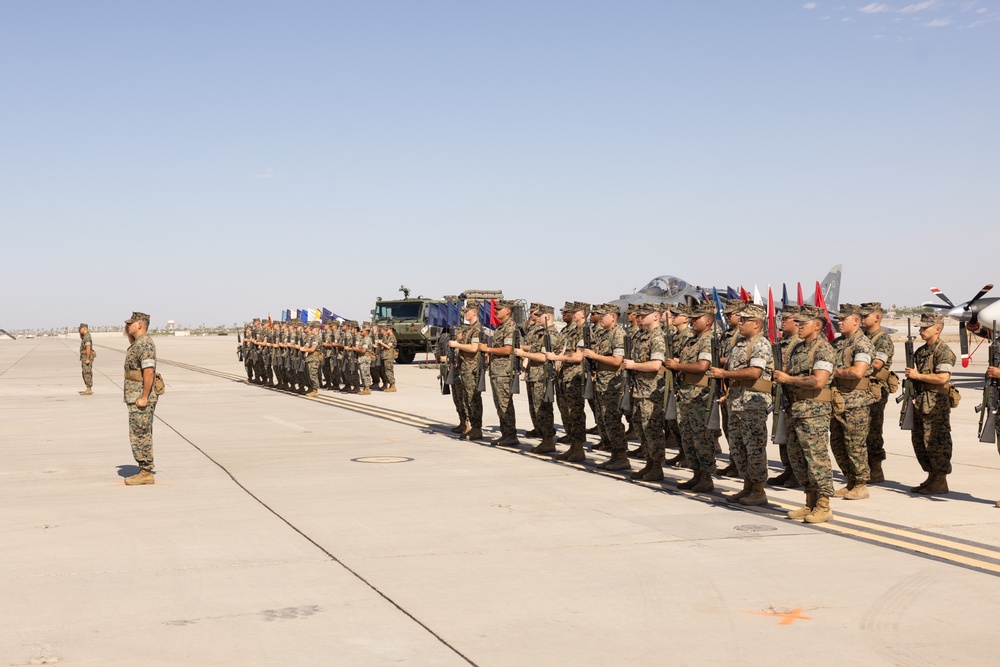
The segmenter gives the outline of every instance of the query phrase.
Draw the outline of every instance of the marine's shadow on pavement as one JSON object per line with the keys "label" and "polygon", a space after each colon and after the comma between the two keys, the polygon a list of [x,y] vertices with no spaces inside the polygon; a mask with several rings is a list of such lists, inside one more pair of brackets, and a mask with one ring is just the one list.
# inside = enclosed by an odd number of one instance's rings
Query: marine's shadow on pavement
{"label": "marine's shadow on pavement", "polygon": [[883,488],[893,493],[939,502],[944,501],[954,501],[971,502],[980,504],[995,505],[997,499],[988,499],[980,498],[964,492],[960,492],[953,490],[946,494],[933,494],[927,495],[911,492],[910,490],[915,484],[911,485],[887,481],[878,484],[875,488]]}
{"label": "marine's shadow on pavement", "polygon": [[128,477],[135,475],[139,473],[139,467],[136,465],[118,465],[118,475],[123,478]]}

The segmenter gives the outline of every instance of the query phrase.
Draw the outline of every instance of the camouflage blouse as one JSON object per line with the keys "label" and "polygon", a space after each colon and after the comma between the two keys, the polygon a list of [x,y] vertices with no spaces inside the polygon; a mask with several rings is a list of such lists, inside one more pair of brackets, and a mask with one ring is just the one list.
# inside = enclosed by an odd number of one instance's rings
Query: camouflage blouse
{"label": "camouflage blouse", "polygon": [[86,349],[89,345],[91,348],[91,360],[96,356],[96,350],[93,348],[92,337],[89,331],[81,336],[80,351],[80,356],[81,360],[86,359]]}
{"label": "camouflage blouse", "polygon": [[[511,316],[507,321],[499,325],[494,331],[487,346],[493,348],[498,348],[514,344],[514,336],[516,325],[514,320]],[[490,375],[498,377],[508,377],[512,375],[512,367],[511,360],[517,358],[512,356],[500,356],[490,354]]]}
{"label": "camouflage blouse", "polygon": [[[763,369],[759,380],[771,381],[774,367],[772,349],[768,339],[762,335],[753,337],[752,348],[750,344],[750,339],[740,336],[728,355],[726,363],[726,370],[738,370],[754,367]],[[768,392],[757,391],[746,387],[739,386],[730,380],[727,402],[731,411],[759,410],[770,410],[772,403],[772,394]]]}
{"label": "camouflage blouse", "polygon": [[[665,348],[664,337],[661,329],[657,327],[649,331],[639,331],[632,344],[631,359],[638,363],[654,360],[664,361],[665,357]],[[654,399],[658,392],[662,394],[663,386],[659,372],[649,372],[629,371],[634,382],[632,397],[639,399]]]}
{"label": "camouflage blouse", "polygon": [[[459,333],[458,342],[465,344],[478,344],[484,342],[484,334],[482,324],[478,322],[468,325]],[[480,352],[470,352],[458,350],[459,367],[469,372],[475,372],[478,362]]]}
{"label": "camouflage blouse", "polygon": [[[548,351],[545,344],[546,327],[537,325],[530,329],[526,337],[529,353],[544,353]],[[545,362],[539,362],[529,361],[527,371],[527,381],[534,382],[544,381],[545,376]],[[550,340],[555,334],[550,326],[548,329]]]}
{"label": "camouflage blouse", "polygon": [[[811,375],[814,370],[823,370],[832,374],[834,367],[835,353],[833,348],[824,336],[820,335],[811,343],[807,343],[800,338],[792,349],[786,363],[787,373],[792,376],[799,377]],[[809,399],[795,400],[789,413],[794,417],[802,419],[811,418],[818,418],[829,419],[831,414],[831,403]],[[830,387],[830,379],[828,379],[825,387]],[[788,388],[794,392],[796,388]]]}
{"label": "camouflage blouse", "polygon": [[395,359],[395,353],[394,349],[397,345],[397,340],[395,334],[391,331],[382,337],[382,342],[388,346],[387,348],[381,348],[381,357],[385,360],[391,360]]}
{"label": "camouflage blouse", "polygon": [[[954,367],[956,356],[949,346],[939,339],[933,344],[923,344],[914,354],[914,365],[917,371],[923,374],[951,373]],[[935,391],[924,390],[917,393],[915,406],[924,413],[928,413],[941,403],[950,407],[950,397],[946,394],[940,394]],[[923,385],[924,388],[934,387],[936,390],[939,385]]]}
{"label": "camouflage blouse", "polygon": [[[712,330],[707,330],[700,335],[692,336],[688,342],[682,346],[678,357],[681,364],[692,364],[701,361],[712,362]],[[708,386],[699,386],[695,384],[688,384],[682,380],[678,385],[676,394],[677,400],[683,403],[690,403],[705,400],[708,395]],[[697,375],[690,373],[682,373],[681,378],[685,376],[691,377]]]}
{"label": "camouflage blouse", "polygon": [[[130,371],[142,374],[143,369],[148,368],[156,369],[156,350],[154,342],[148,334],[140,334],[128,348],[125,355],[124,368],[126,375],[131,375]],[[124,399],[127,404],[132,405],[142,396],[143,382],[126,377],[124,381]],[[149,404],[154,404],[158,398],[155,392],[151,389],[148,398]]]}
{"label": "camouflage blouse", "polygon": [[[836,353],[835,358],[835,371],[851,367],[854,363],[859,361],[869,364],[864,377],[870,377],[874,371],[871,365],[875,355],[875,350],[870,340],[859,330],[849,338],[841,336],[836,339],[833,344]],[[869,406],[875,402],[875,398],[871,391],[856,389],[852,391],[845,391],[841,388],[845,403],[845,409],[855,409]],[[833,385],[839,385],[844,381],[834,381]]]}
{"label": "camouflage blouse", "polygon": [[[581,327],[574,323],[566,326],[558,335],[557,340],[553,340],[554,351],[563,354],[569,355],[575,353],[577,349],[583,347],[583,331]],[[561,381],[570,381],[582,372],[582,363],[574,363],[562,361],[559,376]]]}

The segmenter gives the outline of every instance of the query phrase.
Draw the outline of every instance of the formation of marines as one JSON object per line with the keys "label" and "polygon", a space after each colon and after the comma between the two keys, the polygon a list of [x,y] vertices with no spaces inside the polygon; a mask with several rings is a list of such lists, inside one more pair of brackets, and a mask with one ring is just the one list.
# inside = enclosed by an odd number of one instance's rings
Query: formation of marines
{"label": "formation of marines", "polygon": [[[483,440],[483,401],[487,370],[501,433],[490,445],[519,446],[512,397],[524,375],[531,425],[524,437],[541,439],[530,451],[572,462],[586,461],[588,448],[585,409],[589,400],[600,441],[594,448],[611,453],[597,468],[629,472],[631,480],[663,481],[665,465],[690,468],[694,476],[676,486],[695,492],[712,492],[722,432],[729,444],[731,466],[722,473],[743,479],[743,490],[725,497],[728,502],[751,506],[768,503],[765,484],[805,489],[805,504],[787,517],[815,524],[832,518],[830,499],[861,500],[869,497],[868,485],[884,481],[884,415],[888,399],[899,387],[899,378],[891,372],[894,344],[881,326],[883,311],[880,303],[842,304],[836,317],[840,336],[829,344],[823,330],[830,323],[824,308],[789,305],[776,314],[774,342],[767,336],[768,313],[763,306],[738,300],[727,301],[719,318],[715,300],[689,304],[630,304],[622,324],[619,306],[568,301],[560,311],[564,326],[556,331],[554,307],[532,302],[522,332],[512,318],[515,302],[497,302],[498,327],[490,334],[478,320],[481,304],[471,299],[462,306],[464,324],[441,335],[436,352],[443,393],[452,395],[460,423],[451,430],[465,440]],[[956,356],[940,339],[944,319],[938,314],[923,314],[918,325],[923,344],[905,371],[913,415],[911,442],[927,478],[910,492],[927,495],[948,493],[947,476],[951,471],[950,411],[959,392],[949,383]],[[769,423],[785,471],[769,480],[767,453]],[[848,482],[842,488],[834,489],[831,454]],[[563,435],[556,438],[555,408],[561,416]],[[640,457],[645,465],[634,471],[629,458]],[[1000,379],[1000,369],[990,366],[986,377]],[[677,456],[666,460],[665,447],[677,447]],[[637,439],[640,445],[630,453],[627,440]],[[555,444],[568,444],[561,453]]]}
{"label": "formation of marines", "polygon": [[369,396],[373,389],[396,393],[394,362],[398,355],[397,342],[391,321],[383,325],[334,320],[302,322],[273,322],[269,319],[256,318],[244,328],[243,336],[238,345],[238,356],[244,362],[248,382],[315,397],[323,389]]}

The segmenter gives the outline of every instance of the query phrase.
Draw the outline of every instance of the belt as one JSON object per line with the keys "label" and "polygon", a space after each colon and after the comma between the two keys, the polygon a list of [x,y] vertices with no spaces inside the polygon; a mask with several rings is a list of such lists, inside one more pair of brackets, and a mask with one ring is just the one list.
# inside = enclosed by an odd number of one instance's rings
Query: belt
{"label": "belt", "polygon": [[615,373],[619,371],[619,367],[618,367],[600,362],[597,362],[596,367],[599,372],[610,372]]}
{"label": "belt", "polygon": [[849,393],[858,390],[868,390],[870,383],[869,378],[862,378],[860,379],[834,379],[833,384],[842,393]]}
{"label": "belt", "polygon": [[142,371],[128,370],[130,371],[125,371],[124,379],[142,383],[143,381],[143,375]]}
{"label": "belt", "polygon": [[811,400],[821,402],[831,402],[832,398],[832,392],[828,387],[821,389],[792,389],[790,393],[793,401],[806,400]]}
{"label": "belt", "polygon": [[890,369],[888,367],[884,367],[876,373],[874,373],[872,377],[882,383],[887,383],[889,378],[890,373]]}
{"label": "belt", "polygon": [[709,383],[709,379],[706,373],[697,374],[695,373],[686,373],[682,373],[682,384],[692,386],[707,387]]}
{"label": "belt", "polygon": [[765,393],[771,393],[774,383],[771,381],[758,378],[759,379],[753,381],[749,380],[730,380],[730,384],[733,386],[740,387],[753,391]]}
{"label": "belt", "polygon": [[943,395],[950,395],[950,389],[949,385],[937,385],[919,381],[913,381],[914,389],[917,393],[928,392]]}

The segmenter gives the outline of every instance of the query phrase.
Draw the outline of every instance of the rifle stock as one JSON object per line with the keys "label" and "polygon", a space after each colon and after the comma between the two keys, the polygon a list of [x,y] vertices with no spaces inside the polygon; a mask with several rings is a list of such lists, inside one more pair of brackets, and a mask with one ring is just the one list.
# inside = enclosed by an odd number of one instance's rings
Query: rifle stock
{"label": "rifle stock", "polygon": [[[1000,399],[1000,381],[994,378],[987,377],[984,387],[982,405],[976,406],[975,411],[980,414],[979,435],[979,441],[983,443],[996,443],[996,416]],[[995,367],[1000,367],[1000,353],[997,349],[997,340],[996,321],[994,321],[991,330],[988,366]]]}
{"label": "rifle stock", "polygon": [[481,350],[477,352],[477,368],[478,380],[476,390],[477,393],[484,393],[486,390],[486,382],[485,361],[486,353]]}
{"label": "rifle stock", "polygon": [[[621,412],[628,415],[632,413],[632,401],[633,377],[632,371],[625,369],[624,372],[624,379],[622,383],[622,396],[619,407]],[[631,338],[626,335],[625,342],[625,360],[631,359],[632,349]],[[622,367],[624,368],[624,360]]]}
{"label": "rifle stock", "polygon": [[519,330],[515,324],[512,336],[512,343],[510,357],[510,363],[512,375],[510,390],[511,395],[520,393],[520,357],[515,356],[515,350],[519,348]]}
{"label": "rifle stock", "polygon": [[[913,386],[913,381],[907,378],[904,381],[903,393],[897,399],[897,403],[905,401],[900,414],[900,428],[903,430],[913,430],[914,393]],[[908,333],[905,345],[906,368],[914,368],[914,353],[912,329],[912,319],[908,317]]]}
{"label": "rifle stock", "polygon": [[[771,442],[781,445],[787,443],[787,425],[786,421],[787,395],[781,383],[774,383],[772,429]],[[780,342],[774,342],[772,346],[775,368],[784,371],[783,352]]]}
{"label": "rifle stock", "polygon": [[[666,369],[664,376],[665,381],[664,390],[664,418],[668,421],[674,421],[678,419],[675,388],[675,374],[673,370]],[[664,336],[665,340],[666,359],[674,359],[673,342],[673,338],[668,329],[667,329]]]}
{"label": "rifle stock", "polygon": [[[721,407],[720,400],[723,395],[723,385],[722,381],[714,378],[710,378],[709,383],[709,395],[710,405],[706,428],[710,431],[716,431],[721,430]],[[713,326],[711,348],[711,353],[712,357],[711,366],[717,368],[719,367],[720,359],[720,340],[716,335],[718,322],[718,318],[713,319]]]}
{"label": "rifle stock", "polygon": [[[584,357],[583,362],[583,368],[585,376],[585,383],[583,397],[586,400],[594,400],[593,374],[590,359]],[[591,349],[591,328],[589,324],[584,324],[583,335],[584,349]]]}
{"label": "rifle stock", "polygon": [[[543,401],[551,404],[554,400],[554,373],[553,362],[546,360],[544,366],[544,370],[546,386]],[[547,323],[544,338],[545,352],[552,352],[550,330]]]}

